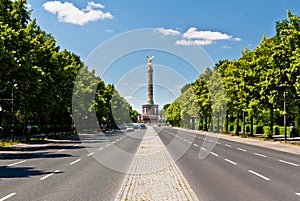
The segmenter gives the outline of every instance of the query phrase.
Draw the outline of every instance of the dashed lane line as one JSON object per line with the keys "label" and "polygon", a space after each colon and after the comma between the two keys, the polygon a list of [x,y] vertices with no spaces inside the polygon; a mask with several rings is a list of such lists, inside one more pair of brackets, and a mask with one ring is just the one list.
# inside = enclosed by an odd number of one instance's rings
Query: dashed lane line
{"label": "dashed lane line", "polygon": [[11,194],[4,196],[6,197],[1,198],[0,201],[3,201],[17,194],[15,193],[9,193]]}
{"label": "dashed lane line", "polygon": [[224,160],[234,165],[237,165],[237,163],[231,160],[227,159]]}
{"label": "dashed lane line", "polygon": [[219,155],[213,152],[210,152],[211,154],[218,157]]}
{"label": "dashed lane line", "polygon": [[44,180],[49,177],[61,171],[59,170],[55,170],[55,171],[41,178],[40,179],[40,180]]}
{"label": "dashed lane line", "polygon": [[192,144],[196,147],[198,147],[198,145],[196,144]]}
{"label": "dashed lane line", "polygon": [[237,150],[245,152],[247,152],[247,150],[243,149],[238,147]]}
{"label": "dashed lane line", "polygon": [[206,151],[208,149],[201,147],[202,150]]}
{"label": "dashed lane line", "polygon": [[254,155],[266,158],[268,156],[258,153],[254,153]]}
{"label": "dashed lane line", "polygon": [[294,163],[283,160],[279,160],[279,162],[280,162],[294,166],[299,167],[299,165]]}
{"label": "dashed lane line", "polygon": [[271,180],[267,177],[263,176],[263,175],[256,172],[252,170],[248,170],[249,172],[267,181]]}
{"label": "dashed lane line", "polygon": [[228,144],[225,144],[226,147],[230,147],[231,149],[232,146]]}
{"label": "dashed lane line", "polygon": [[300,193],[294,193],[298,196],[300,196]]}
{"label": "dashed lane line", "polygon": [[87,155],[88,157],[93,155],[95,153],[93,152],[92,152]]}
{"label": "dashed lane line", "polygon": [[13,166],[26,162],[26,160],[22,160],[22,161],[17,162],[7,165],[9,167]]}
{"label": "dashed lane line", "polygon": [[104,149],[104,147],[101,147],[97,150],[100,151]]}
{"label": "dashed lane line", "polygon": [[58,152],[62,152],[66,150],[65,149],[62,149],[58,150]]}
{"label": "dashed lane line", "polygon": [[108,147],[112,144],[106,144],[106,147]]}
{"label": "dashed lane line", "polygon": [[70,164],[70,165],[74,165],[74,164],[79,162],[80,161],[82,160],[80,159],[78,159],[76,160],[71,163]]}

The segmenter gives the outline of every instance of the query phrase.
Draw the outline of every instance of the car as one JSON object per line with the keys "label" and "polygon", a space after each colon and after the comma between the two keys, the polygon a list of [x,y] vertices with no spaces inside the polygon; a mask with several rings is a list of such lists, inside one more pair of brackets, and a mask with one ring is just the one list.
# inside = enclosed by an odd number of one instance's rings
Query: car
{"label": "car", "polygon": [[134,127],[132,125],[128,125],[126,128],[127,132],[132,131],[134,131]]}
{"label": "car", "polygon": [[144,124],[142,124],[138,127],[141,129],[146,129],[148,127]]}

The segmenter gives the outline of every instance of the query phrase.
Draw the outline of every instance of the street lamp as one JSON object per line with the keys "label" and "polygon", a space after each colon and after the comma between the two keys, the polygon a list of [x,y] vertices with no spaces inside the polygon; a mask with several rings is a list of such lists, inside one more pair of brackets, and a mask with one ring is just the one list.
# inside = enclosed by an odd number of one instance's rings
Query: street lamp
{"label": "street lamp", "polygon": [[2,113],[3,109],[1,105],[0,106],[0,114],[1,112],[0,117],[0,127],[2,127]]}
{"label": "street lamp", "polygon": [[18,86],[16,85],[18,84],[13,84],[12,87],[11,99],[12,103],[11,111],[12,115],[11,113],[12,117],[12,122],[11,127],[12,125],[11,132],[11,141],[13,141],[14,133],[14,125],[15,127],[14,123],[14,119],[15,121],[14,116],[14,87]]}
{"label": "street lamp", "polygon": [[[286,141],[287,140],[286,125],[286,91],[284,87],[283,99],[284,97],[284,140]],[[279,86],[279,87],[283,87],[285,85],[282,84],[280,85]]]}

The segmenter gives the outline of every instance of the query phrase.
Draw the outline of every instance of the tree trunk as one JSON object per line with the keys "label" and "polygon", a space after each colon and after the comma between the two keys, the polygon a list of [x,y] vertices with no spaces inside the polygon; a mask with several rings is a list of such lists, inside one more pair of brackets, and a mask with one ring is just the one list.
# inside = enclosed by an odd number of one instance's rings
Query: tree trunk
{"label": "tree trunk", "polygon": [[274,114],[273,105],[271,105],[270,108],[270,131],[273,136],[273,130],[274,118]]}
{"label": "tree trunk", "polygon": [[226,118],[225,129],[225,133],[229,133],[229,119],[228,110],[226,110]]}
{"label": "tree trunk", "polygon": [[253,129],[254,120],[254,117],[255,116],[251,115],[250,120],[250,136],[253,136],[254,130],[253,132],[254,127]]}
{"label": "tree trunk", "polygon": [[236,129],[235,133],[238,137],[239,133],[239,111],[237,111],[236,122]]}

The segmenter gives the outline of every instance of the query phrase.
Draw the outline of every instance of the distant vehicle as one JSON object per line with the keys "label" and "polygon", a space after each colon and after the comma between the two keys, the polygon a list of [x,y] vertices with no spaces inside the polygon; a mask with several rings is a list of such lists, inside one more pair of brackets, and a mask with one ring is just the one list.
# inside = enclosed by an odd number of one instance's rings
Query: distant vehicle
{"label": "distant vehicle", "polygon": [[140,127],[140,129],[146,129],[148,127],[144,124],[142,124],[138,127]]}
{"label": "distant vehicle", "polygon": [[132,125],[128,125],[126,129],[128,131],[126,132],[133,131],[134,131],[134,127]]}

